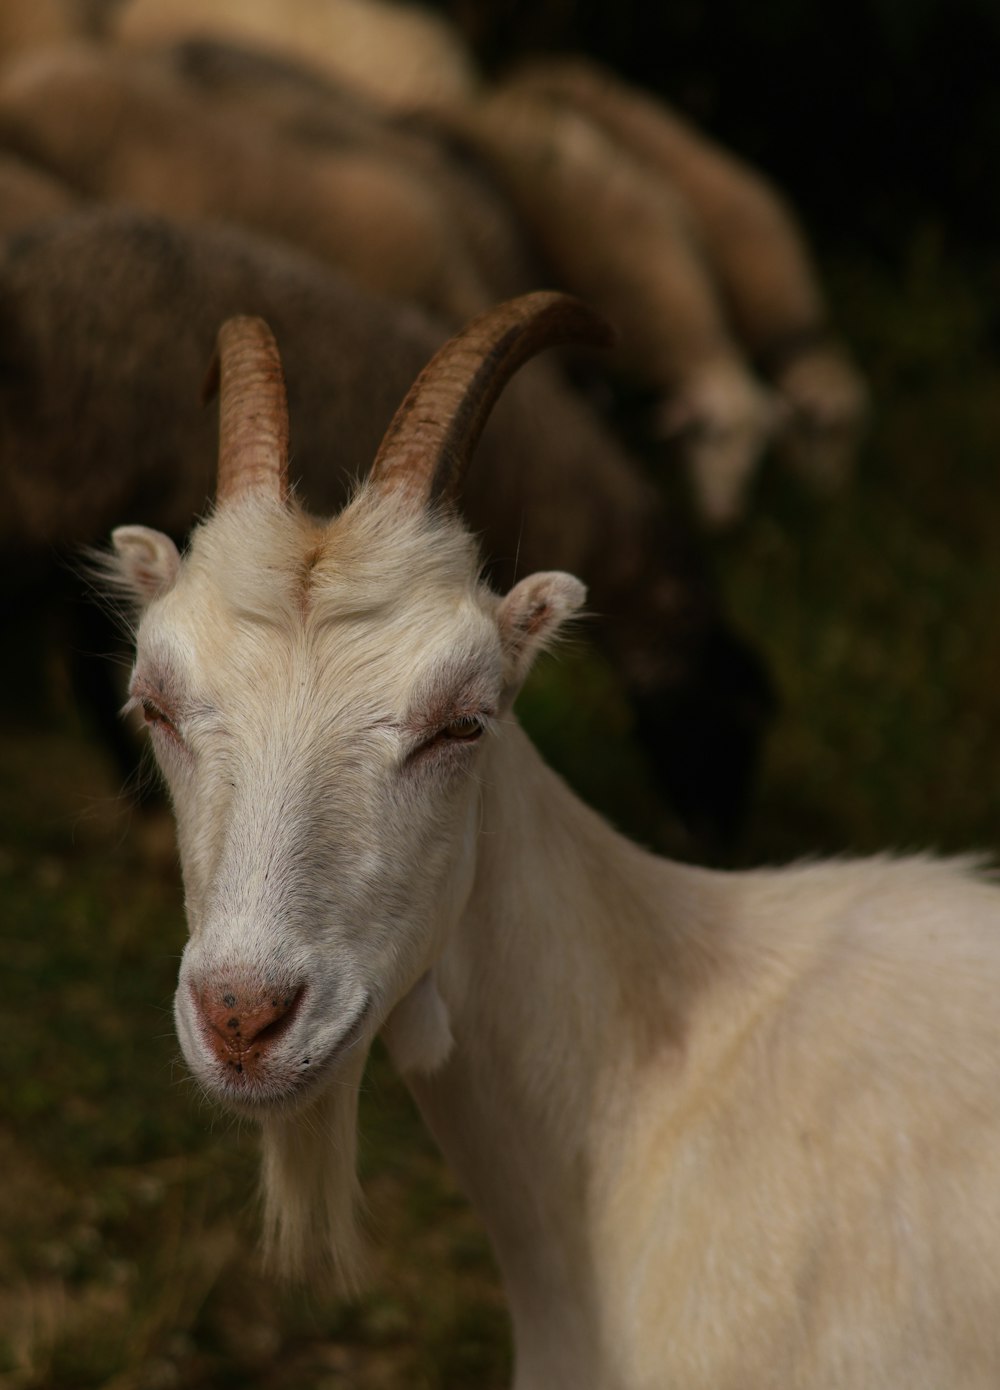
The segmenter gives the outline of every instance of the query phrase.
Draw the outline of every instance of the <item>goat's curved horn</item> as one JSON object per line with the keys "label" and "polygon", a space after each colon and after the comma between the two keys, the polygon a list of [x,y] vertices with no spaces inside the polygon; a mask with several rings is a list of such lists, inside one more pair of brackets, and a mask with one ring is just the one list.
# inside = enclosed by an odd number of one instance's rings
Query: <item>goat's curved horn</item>
{"label": "goat's curved horn", "polygon": [[376,457],[371,476],[374,485],[383,492],[398,491],[411,499],[415,508],[435,502],[455,503],[470,459],[495,402],[509,380],[523,363],[547,347],[565,344],[611,347],[616,336],[605,320],[578,299],[556,292],[540,291],[512,299],[479,316],[440,349],[415,382],[389,426]]}
{"label": "goat's curved horn", "polygon": [[222,323],[203,392],[206,400],[218,389],[220,396],[220,426],[216,497],[219,505],[247,492],[260,491],[276,496],[281,502],[288,499],[289,424],[284,377],[278,347],[268,325],[259,317],[237,316]]}

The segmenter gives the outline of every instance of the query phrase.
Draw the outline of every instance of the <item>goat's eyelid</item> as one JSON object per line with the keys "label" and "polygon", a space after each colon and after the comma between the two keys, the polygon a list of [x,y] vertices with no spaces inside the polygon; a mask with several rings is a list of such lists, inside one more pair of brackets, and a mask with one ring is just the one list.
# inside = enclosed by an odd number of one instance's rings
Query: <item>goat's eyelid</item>
{"label": "goat's eyelid", "polygon": [[120,712],[121,717],[125,717],[136,709],[142,710],[145,723],[151,728],[158,727],[164,730],[174,738],[182,741],[179,724],[176,702],[166,697],[157,682],[149,680],[139,675],[134,675],[130,687],[130,697]]}

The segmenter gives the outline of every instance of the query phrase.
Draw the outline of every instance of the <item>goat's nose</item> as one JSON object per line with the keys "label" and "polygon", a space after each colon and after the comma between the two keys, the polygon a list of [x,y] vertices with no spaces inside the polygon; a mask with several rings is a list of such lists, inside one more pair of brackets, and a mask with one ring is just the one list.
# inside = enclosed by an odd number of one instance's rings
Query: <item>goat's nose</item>
{"label": "goat's nose", "polygon": [[207,989],[193,993],[203,1025],[204,1036],[218,1060],[240,1072],[260,1059],[288,1028],[296,1012],[304,991],[304,985],[265,992]]}

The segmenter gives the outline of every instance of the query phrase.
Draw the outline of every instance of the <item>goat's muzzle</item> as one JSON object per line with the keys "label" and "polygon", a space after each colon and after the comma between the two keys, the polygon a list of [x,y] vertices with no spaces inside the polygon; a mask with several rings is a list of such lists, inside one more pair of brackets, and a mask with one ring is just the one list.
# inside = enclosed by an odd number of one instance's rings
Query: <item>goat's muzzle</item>
{"label": "goat's muzzle", "polygon": [[233,1074],[252,1078],[273,1047],[287,1031],[299,1009],[305,990],[304,985],[251,993],[234,988],[191,990],[204,1040],[217,1060]]}

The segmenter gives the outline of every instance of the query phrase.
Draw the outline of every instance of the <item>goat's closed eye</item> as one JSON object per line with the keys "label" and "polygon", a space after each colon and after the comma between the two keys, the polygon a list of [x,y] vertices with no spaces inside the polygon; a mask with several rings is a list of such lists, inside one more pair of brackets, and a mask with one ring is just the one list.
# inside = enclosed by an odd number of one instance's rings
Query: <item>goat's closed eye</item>
{"label": "goat's closed eye", "polygon": [[147,697],[142,697],[139,702],[143,717],[148,726],[160,728],[169,733],[176,736],[178,731],[172,719],[153,701]]}
{"label": "goat's closed eye", "polygon": [[465,715],[454,719],[441,729],[436,737],[452,741],[469,742],[476,740],[484,733],[485,725],[480,717],[473,715]]}
{"label": "goat's closed eye", "polygon": [[410,760],[421,760],[426,756],[432,756],[436,750],[444,750],[457,745],[470,744],[479,739],[487,727],[487,719],[478,714],[459,715],[446,723],[427,733],[409,755]]}

